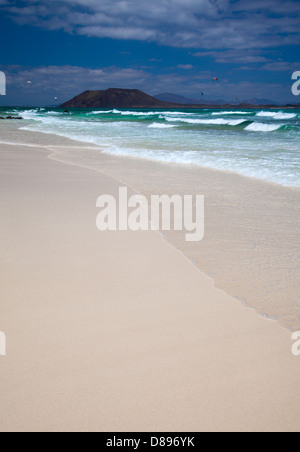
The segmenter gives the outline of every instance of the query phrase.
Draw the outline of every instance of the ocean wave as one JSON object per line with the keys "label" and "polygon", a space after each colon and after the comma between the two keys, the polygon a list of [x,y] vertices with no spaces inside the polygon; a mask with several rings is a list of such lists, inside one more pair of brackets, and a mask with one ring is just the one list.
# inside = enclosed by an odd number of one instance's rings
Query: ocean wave
{"label": "ocean wave", "polygon": [[103,152],[109,154],[121,156],[126,156],[167,163],[174,163],[182,165],[196,165],[194,166],[209,168],[214,170],[234,172],[244,176],[267,181],[286,186],[295,187],[299,186],[299,176],[288,169],[283,169],[281,163],[276,163],[269,167],[262,165],[256,165],[254,160],[248,160],[254,164],[245,166],[243,161],[237,159],[233,160],[229,159],[224,155],[218,159],[210,158],[212,157],[196,151],[178,151],[166,152],[165,150],[135,149],[128,147],[122,147],[114,145],[106,148]]}
{"label": "ocean wave", "polygon": [[248,115],[252,114],[252,112],[238,111],[221,111],[219,112],[213,112],[212,114],[213,116],[228,115]]}
{"label": "ocean wave", "polygon": [[[47,115],[54,116],[60,116],[62,113],[63,112],[57,111],[47,111]],[[43,113],[40,109],[39,113]]]}
{"label": "ocean wave", "polygon": [[[130,111],[96,109],[85,111],[70,109],[70,115],[62,114],[62,110],[51,108],[45,110],[24,108],[13,111],[28,121],[21,122],[21,130],[25,130],[52,134],[76,140],[83,149],[96,144],[100,149],[110,153],[183,164],[190,164],[210,167],[216,169],[235,171],[240,174],[263,179],[280,184],[300,187],[299,169],[299,147],[300,125],[297,112],[292,110],[266,111],[219,111],[213,110],[187,111],[148,110],[144,111],[136,110]],[[6,122],[0,124],[4,132],[1,141],[6,142]],[[7,132],[7,142],[15,141]],[[16,141],[24,141],[21,133]],[[11,112],[12,108],[4,110]],[[51,143],[51,137],[47,142]]]}
{"label": "ocean wave", "polygon": [[115,112],[112,110],[108,110],[104,111],[102,110],[100,111],[95,111],[88,113],[87,112],[87,116],[94,115],[109,114]]}
{"label": "ocean wave", "polygon": [[22,118],[27,120],[36,119],[37,117],[38,110],[36,109],[30,109],[32,110],[28,110],[20,111],[19,113]]}
{"label": "ocean wave", "polygon": [[161,112],[162,111],[156,113],[163,115],[161,116],[173,116],[171,115],[178,116],[192,116],[196,114],[194,112],[186,113],[188,112],[172,111],[167,111]]}
{"label": "ocean wave", "polygon": [[189,113],[176,111],[149,111],[145,112],[135,111],[124,111],[115,109],[111,111],[113,112],[112,113],[119,115],[126,116],[137,116],[135,117],[144,116],[144,117],[151,116],[159,116],[161,120],[162,119],[163,119],[167,116],[180,116],[178,117],[185,116],[193,116],[196,114],[193,112]]}
{"label": "ocean wave", "polygon": [[281,113],[280,112],[273,118],[281,120],[288,119],[293,119],[297,117],[297,114]]}
{"label": "ocean wave", "polygon": [[262,111],[256,114],[258,115],[255,116],[262,117],[269,117],[275,119],[281,120],[286,119],[293,119],[297,117],[297,114],[293,113],[275,112],[270,112]]}
{"label": "ocean wave", "polygon": [[177,126],[173,125],[157,123],[154,123],[148,126],[148,128],[165,129],[170,128],[174,128]]}
{"label": "ocean wave", "polygon": [[47,110],[40,108],[37,109],[33,109],[21,111],[18,111],[18,114],[23,117],[24,120],[32,120],[41,121],[49,119],[49,120],[57,118],[61,121],[62,111]]}
{"label": "ocean wave", "polygon": [[258,113],[257,112],[256,116],[261,117],[275,117],[277,113],[276,112],[272,112],[262,111]]}
{"label": "ocean wave", "polygon": [[256,132],[272,132],[280,129],[283,125],[284,124],[272,124],[256,123],[252,123],[245,128],[245,130]]}
{"label": "ocean wave", "polygon": [[165,117],[166,121],[171,122],[178,122],[190,124],[214,125],[220,125],[237,126],[247,121],[245,119],[233,120],[221,119],[223,118],[215,119],[194,119],[176,118]]}
{"label": "ocean wave", "polygon": [[148,112],[144,112],[126,111],[122,111],[114,109],[112,112],[115,114],[118,114],[124,116],[137,116],[135,117],[144,116],[155,116],[161,113],[159,112],[154,112],[156,111]]}

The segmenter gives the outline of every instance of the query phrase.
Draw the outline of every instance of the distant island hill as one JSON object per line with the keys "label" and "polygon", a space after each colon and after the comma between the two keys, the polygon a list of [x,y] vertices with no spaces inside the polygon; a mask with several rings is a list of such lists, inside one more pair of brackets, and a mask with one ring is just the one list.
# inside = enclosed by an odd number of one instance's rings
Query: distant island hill
{"label": "distant island hill", "polygon": [[195,104],[191,103],[171,102],[159,99],[151,96],[137,89],[126,89],[110,88],[110,89],[99,91],[85,91],[72,99],[62,104],[60,108],[70,109],[75,108],[81,109],[90,108],[113,109],[113,108],[126,109],[179,109],[189,109],[212,108],[232,109],[236,108],[251,109],[256,109],[261,107],[266,108],[282,109],[283,108],[300,108],[300,104],[276,105],[269,104],[267,105],[255,105],[250,103],[230,104],[218,104],[218,105],[203,103]]}

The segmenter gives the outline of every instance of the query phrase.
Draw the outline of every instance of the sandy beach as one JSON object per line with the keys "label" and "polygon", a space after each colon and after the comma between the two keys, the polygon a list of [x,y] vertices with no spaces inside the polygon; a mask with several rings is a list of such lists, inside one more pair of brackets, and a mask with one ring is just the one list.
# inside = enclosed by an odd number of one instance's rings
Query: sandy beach
{"label": "sandy beach", "polygon": [[[101,431],[106,432],[163,431],[300,431],[300,358],[292,355],[291,331],[299,330],[299,191],[256,181],[227,173],[168,165],[168,177],[163,165],[102,155],[96,168],[93,156],[100,149],[88,147],[83,154],[81,144],[51,136],[23,133],[22,141],[36,146],[0,144],[0,194],[2,250],[0,260],[1,284],[0,328],[7,336],[7,357],[0,356],[0,392],[1,402],[0,431]],[[96,200],[99,195],[109,193],[117,197],[119,186],[128,186],[131,193],[160,193],[168,185],[170,192],[198,193],[206,196],[207,219],[205,240],[195,246],[184,243],[180,234],[171,233],[164,236],[157,232],[99,232],[96,228]]]}

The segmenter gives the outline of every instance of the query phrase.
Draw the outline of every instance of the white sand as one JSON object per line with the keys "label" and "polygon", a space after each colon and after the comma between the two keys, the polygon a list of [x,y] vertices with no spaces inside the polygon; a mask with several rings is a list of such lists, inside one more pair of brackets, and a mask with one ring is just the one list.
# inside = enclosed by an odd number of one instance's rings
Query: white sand
{"label": "white sand", "polygon": [[2,240],[0,263],[1,284],[0,329],[7,335],[7,357],[0,356],[0,431],[300,431],[300,358],[293,357],[291,334],[276,322],[265,319],[216,288],[212,280],[204,276],[186,257],[165,241],[159,233],[149,232],[100,233],[95,226],[97,197],[105,192],[117,195],[120,183],[105,175],[48,159],[44,150],[0,145],[0,232]]}

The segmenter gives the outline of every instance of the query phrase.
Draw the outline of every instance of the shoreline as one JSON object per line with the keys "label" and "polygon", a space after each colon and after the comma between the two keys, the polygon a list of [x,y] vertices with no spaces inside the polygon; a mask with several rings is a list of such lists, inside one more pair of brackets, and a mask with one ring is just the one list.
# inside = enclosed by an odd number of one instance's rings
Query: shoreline
{"label": "shoreline", "polygon": [[55,135],[36,132],[20,131],[27,140],[34,137],[37,143],[44,145],[50,159],[70,164],[105,174],[130,188],[135,192],[145,195],[149,200],[152,194],[181,194],[204,195],[208,201],[206,208],[206,221],[205,240],[199,243],[188,244],[183,240],[184,234],[175,232],[161,233],[165,239],[185,256],[202,272],[214,280],[216,286],[235,298],[242,304],[255,310],[258,314],[277,321],[291,331],[300,330],[300,305],[298,293],[300,274],[297,263],[300,255],[299,241],[300,221],[300,205],[299,188],[287,187],[230,172],[173,163],[167,163],[124,156],[116,156],[103,152],[97,145],[89,145]]}
{"label": "shoreline", "polygon": [[110,152],[106,152],[104,148],[95,143],[90,143],[74,139],[63,135],[55,134],[51,132],[47,132],[33,131],[22,128],[16,128],[19,130],[29,136],[41,136],[37,143],[44,142],[43,136],[50,136],[58,143],[54,144],[49,143],[45,144],[35,144],[30,141],[29,143],[21,143],[5,141],[0,141],[0,145],[10,145],[32,147],[41,147],[46,149],[51,148],[76,148],[94,150],[98,150],[101,154],[112,158],[129,160],[147,162],[160,165],[198,169],[202,171],[207,171],[212,173],[218,173],[230,175],[251,181],[273,186],[279,188],[291,190],[300,192],[300,187],[295,186],[285,185],[265,179],[259,178],[252,176],[241,174],[233,170],[220,169],[188,163],[181,163],[161,160],[157,160],[145,157],[138,157],[130,155],[120,155]]}
{"label": "shoreline", "polygon": [[[143,113],[112,109],[100,111],[93,109],[82,111],[71,110],[67,112],[57,109],[37,109],[31,110],[25,109],[22,113],[25,120],[20,129],[32,132],[53,134],[79,142],[93,144],[109,154],[133,158],[142,158],[149,161],[159,161],[163,163],[177,163],[184,166],[193,165],[224,172],[229,172],[287,187],[300,188],[299,175],[297,169],[298,157],[297,153],[298,115],[296,110],[292,115],[289,111],[284,112],[253,110],[234,111],[226,112],[221,109],[212,113],[208,110],[198,114],[178,112],[176,114],[166,111],[162,114],[158,111],[148,111]],[[78,128],[76,121],[80,121],[82,127]]]}
{"label": "shoreline", "polygon": [[50,159],[45,149],[2,146],[0,150],[0,204],[2,212],[0,229],[4,244],[0,261],[3,283],[1,287],[1,330],[7,334],[8,354],[0,359],[2,414],[0,421],[0,431],[124,431],[171,431],[298,431],[300,410],[299,359],[291,354],[291,335],[275,321],[267,320],[214,286],[214,282],[208,278],[157,232],[135,233],[129,231],[101,234],[95,227],[95,200],[100,193],[116,194],[121,182],[107,175]]}
{"label": "shoreline", "polygon": [[[248,308],[253,309],[261,316],[277,321],[290,331],[300,330],[300,306],[298,293],[300,274],[297,263],[300,256],[300,200],[298,188],[286,187],[229,172],[189,166],[185,168],[179,165],[118,156],[102,153],[96,166],[94,160],[91,164],[83,163],[71,150],[72,155],[68,154],[68,149],[52,148],[53,153],[48,158],[103,173],[126,185],[132,190],[147,197],[149,203],[152,195],[169,194],[191,195],[204,194],[206,200],[214,197],[213,204],[217,200],[220,211],[220,219],[215,206],[209,212],[213,217],[210,223],[205,225],[205,236],[203,241],[190,244],[184,241],[184,232],[160,232],[164,239],[189,259],[194,266],[214,281],[216,287],[224,291]],[[248,225],[247,217],[249,209],[256,209],[254,199],[245,207],[242,193],[245,186],[256,196],[263,199],[263,191],[268,192],[268,203],[274,195],[282,198],[278,204],[274,203],[274,209],[271,216],[283,215],[284,206],[286,215],[286,226],[281,225],[279,234],[273,226],[263,237],[256,237],[269,221],[263,208],[270,209],[263,201],[260,205],[253,222]],[[254,251],[261,245],[266,246],[260,253],[259,260],[255,260],[251,246],[245,251],[242,262],[236,262],[230,272],[224,267],[234,259],[242,259],[239,253],[244,251],[239,248],[254,242]],[[240,197],[240,207],[235,205],[230,213],[226,214],[222,208],[223,200],[230,207],[230,198]],[[211,176],[221,185],[217,193],[210,194],[210,181]],[[199,188],[198,179],[199,175],[207,179],[204,191]],[[221,219],[227,224],[227,228],[216,230],[215,223]],[[235,192],[227,195],[219,192],[233,182],[230,190]],[[173,173],[166,183],[158,183],[165,177],[165,170]],[[221,246],[232,246],[234,240],[234,254],[228,249],[222,253]],[[273,242],[277,240],[283,242],[274,253]],[[181,186],[177,183],[185,173],[186,183]],[[273,265],[266,269],[264,264],[274,258]],[[207,239],[207,232],[213,231],[205,247],[205,252],[203,245]],[[237,231],[241,245],[233,239]],[[239,280],[238,275],[243,269],[243,277]],[[284,262],[281,261],[282,253],[286,254]],[[209,207],[206,202],[206,219]],[[237,211],[243,206],[240,217]],[[250,266],[248,262],[252,256],[253,262]],[[250,231],[256,225],[257,232]],[[243,219],[242,230],[238,227]],[[291,259],[287,264],[288,251]],[[255,284],[256,290],[252,289],[251,284]],[[232,216],[237,218],[232,224]],[[216,231],[220,235],[216,241]],[[256,285],[259,276],[260,286]],[[287,313],[287,300],[290,306]],[[262,278],[268,276],[268,282]],[[269,232],[274,236],[271,240]],[[95,152],[89,148],[90,153]],[[287,242],[283,241],[285,235]]]}

